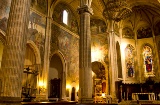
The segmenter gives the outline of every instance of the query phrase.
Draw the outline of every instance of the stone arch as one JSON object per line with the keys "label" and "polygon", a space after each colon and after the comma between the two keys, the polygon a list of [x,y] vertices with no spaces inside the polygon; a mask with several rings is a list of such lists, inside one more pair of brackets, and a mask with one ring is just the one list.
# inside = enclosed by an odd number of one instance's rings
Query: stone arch
{"label": "stone arch", "polygon": [[[105,69],[105,80],[106,78],[105,83],[105,84],[102,85],[106,87],[102,90],[105,91],[106,94],[109,94],[110,92],[110,85],[111,87],[110,82],[111,82],[110,79],[112,77],[108,77],[110,76],[109,73],[109,68],[107,64],[103,61],[93,61],[92,64],[92,77],[94,83],[94,78],[95,79],[98,77],[95,77],[97,66],[94,67],[94,63],[96,66],[98,64],[99,66],[99,64],[103,66],[101,67],[105,67],[102,69]],[[94,85],[95,87],[95,82],[94,84],[93,82],[93,86],[95,89]],[[95,93],[94,89],[93,91],[93,95]],[[103,81],[104,81],[104,80],[103,79]]]}
{"label": "stone arch", "polygon": [[57,50],[52,53],[51,54],[49,60],[50,62],[51,60],[53,56],[53,55],[57,54],[61,60],[63,66],[62,71],[62,83],[61,87],[62,87],[60,98],[63,99],[67,98],[66,97],[66,79],[67,69],[67,65],[65,57],[61,51]]}
{"label": "stone arch", "polygon": [[33,50],[36,57],[36,64],[41,64],[41,62],[40,51],[39,50],[33,41],[29,40],[28,39],[27,43]]}
{"label": "stone arch", "polygon": [[63,64],[64,63],[66,66],[66,60],[62,52],[58,50],[57,50],[55,51],[51,54],[51,55],[49,59],[51,60],[52,56],[55,54],[57,54],[61,59]]}

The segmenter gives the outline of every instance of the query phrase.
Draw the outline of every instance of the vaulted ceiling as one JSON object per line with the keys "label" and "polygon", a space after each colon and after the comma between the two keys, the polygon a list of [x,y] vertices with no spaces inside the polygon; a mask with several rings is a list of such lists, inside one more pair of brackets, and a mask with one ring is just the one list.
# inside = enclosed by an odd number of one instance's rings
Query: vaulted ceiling
{"label": "vaulted ceiling", "polygon": [[[121,21],[122,24],[121,25],[123,24],[123,26],[128,26],[133,30],[143,25],[144,24],[150,26],[155,26],[153,25],[157,23],[157,21],[160,21],[160,2],[159,4],[158,0],[126,0],[128,5],[132,11],[132,13],[130,17],[126,19]],[[104,8],[105,10],[105,5],[108,0],[92,0],[92,4],[91,7],[93,10],[93,15],[91,15],[91,18],[95,18],[105,20],[106,23],[108,19],[103,16]],[[53,9],[57,4],[61,2],[65,3],[70,6],[73,11],[76,15],[77,19],[79,19],[79,15],[78,14],[77,9],[80,5],[80,0],[51,0],[50,2],[50,6],[51,8],[51,4]],[[141,22],[140,24],[138,23]]]}

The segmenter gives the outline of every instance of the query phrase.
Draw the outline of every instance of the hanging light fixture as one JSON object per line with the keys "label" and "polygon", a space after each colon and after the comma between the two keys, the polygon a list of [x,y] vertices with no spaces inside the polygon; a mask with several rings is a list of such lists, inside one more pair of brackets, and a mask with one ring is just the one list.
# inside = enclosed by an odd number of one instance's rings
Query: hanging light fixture
{"label": "hanging light fixture", "polygon": [[131,10],[127,4],[126,0],[107,0],[105,3],[105,10],[104,8],[103,14],[106,18],[111,19],[117,21],[119,21],[126,18],[131,15],[132,10]]}

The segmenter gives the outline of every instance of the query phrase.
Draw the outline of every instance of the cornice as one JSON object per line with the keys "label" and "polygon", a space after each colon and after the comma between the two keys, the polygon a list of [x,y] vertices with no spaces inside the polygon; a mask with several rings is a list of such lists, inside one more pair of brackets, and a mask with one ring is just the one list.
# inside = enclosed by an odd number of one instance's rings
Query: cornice
{"label": "cornice", "polygon": [[62,29],[74,36],[74,37],[79,38],[79,35],[74,33],[68,29],[64,27],[56,22],[52,20],[52,23]]}

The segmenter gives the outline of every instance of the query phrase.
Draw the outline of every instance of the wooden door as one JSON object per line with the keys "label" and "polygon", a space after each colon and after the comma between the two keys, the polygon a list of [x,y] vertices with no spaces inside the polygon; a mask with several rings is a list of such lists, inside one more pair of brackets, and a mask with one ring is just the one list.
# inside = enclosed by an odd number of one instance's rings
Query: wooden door
{"label": "wooden door", "polygon": [[50,97],[53,98],[60,98],[60,79],[54,78],[56,79],[51,79],[50,82]]}

